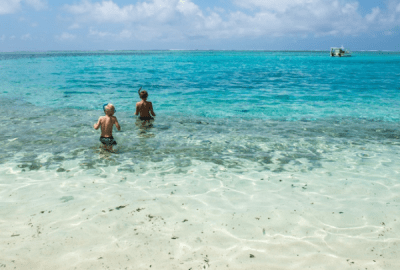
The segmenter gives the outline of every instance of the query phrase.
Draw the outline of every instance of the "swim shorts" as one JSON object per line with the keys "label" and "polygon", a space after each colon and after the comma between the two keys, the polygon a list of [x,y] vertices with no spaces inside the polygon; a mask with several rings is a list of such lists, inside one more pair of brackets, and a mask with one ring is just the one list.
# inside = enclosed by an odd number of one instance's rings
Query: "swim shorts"
{"label": "swim shorts", "polygon": [[117,145],[117,143],[112,136],[110,137],[100,137],[100,142],[103,143],[103,144],[108,146],[113,145]]}
{"label": "swim shorts", "polygon": [[139,117],[139,119],[143,121],[154,120],[154,118],[149,116],[150,117]]}

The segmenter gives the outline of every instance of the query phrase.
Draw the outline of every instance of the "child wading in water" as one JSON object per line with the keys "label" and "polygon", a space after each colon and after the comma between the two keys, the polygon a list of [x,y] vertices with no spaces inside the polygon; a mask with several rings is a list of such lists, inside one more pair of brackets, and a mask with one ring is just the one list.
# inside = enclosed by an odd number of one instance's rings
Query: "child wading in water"
{"label": "child wading in water", "polygon": [[119,132],[121,129],[117,119],[113,114],[115,113],[115,109],[114,105],[110,104],[105,104],[103,107],[104,111],[106,115],[99,118],[98,122],[94,125],[94,129],[98,130],[97,129],[101,126],[101,135],[100,140],[103,144],[104,149],[109,151],[113,151],[113,145],[117,144],[112,135],[113,124],[114,126],[114,123],[116,127]]}
{"label": "child wading in water", "polygon": [[139,119],[143,121],[143,126],[146,122],[149,123],[150,121],[155,119],[151,116],[157,116],[156,115],[153,110],[153,107],[151,102],[147,101],[148,94],[146,90],[141,91],[140,92],[141,88],[138,90],[140,98],[142,99],[141,101],[136,103],[136,110],[135,115],[140,115]]}

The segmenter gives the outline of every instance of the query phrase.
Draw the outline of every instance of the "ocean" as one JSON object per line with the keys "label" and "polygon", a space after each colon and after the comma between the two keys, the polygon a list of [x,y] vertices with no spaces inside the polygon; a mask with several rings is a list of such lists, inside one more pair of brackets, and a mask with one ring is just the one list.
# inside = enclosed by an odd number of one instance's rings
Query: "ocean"
{"label": "ocean", "polygon": [[[355,52],[348,58],[329,57],[329,52],[236,51],[116,51],[78,52],[34,52],[0,53],[1,146],[0,165],[0,267],[15,269],[354,269],[400,269],[400,234],[400,52]],[[121,131],[113,130],[117,153],[112,154],[100,149],[100,132],[92,127],[103,113],[103,103],[114,103]],[[147,90],[157,116],[152,126],[142,126],[134,115],[139,86]]]}

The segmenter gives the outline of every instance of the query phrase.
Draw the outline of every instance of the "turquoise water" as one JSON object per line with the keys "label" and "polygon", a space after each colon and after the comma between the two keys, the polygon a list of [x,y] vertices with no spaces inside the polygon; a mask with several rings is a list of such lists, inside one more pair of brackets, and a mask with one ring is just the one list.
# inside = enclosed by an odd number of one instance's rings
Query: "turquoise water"
{"label": "turquoise water", "polygon": [[400,111],[399,107],[400,95],[398,80],[400,73],[400,53],[356,53],[350,58],[328,58],[325,52],[203,52],[162,51],[158,52],[93,53],[36,53],[2,54],[0,72],[2,80],[1,97],[21,99],[40,107],[59,108],[74,108],[84,110],[98,110],[105,101],[113,102],[120,111],[132,112],[137,98],[137,90],[140,86],[149,90],[151,99],[160,114],[216,118],[249,118],[286,120],[319,119],[329,117],[352,117],[377,120],[392,121],[400,121]]}
{"label": "turquoise water", "polygon": [[[136,241],[131,229],[142,230],[143,235],[158,240],[153,246],[171,246],[170,253],[183,260],[170,269],[187,269],[205,261],[199,254],[215,247],[221,265],[238,263],[250,253],[265,261],[253,260],[236,269],[253,269],[268,265],[275,269],[324,268],[328,263],[347,270],[351,258],[362,269],[398,269],[399,222],[400,152],[400,54],[388,52],[354,52],[351,58],[331,58],[327,52],[195,51],[134,51],[130,52],[82,52],[0,53],[0,98],[2,102],[0,151],[0,217],[0,235],[13,245],[14,249],[5,248],[8,258],[13,258],[15,250],[34,249],[34,245],[46,246],[22,261],[33,265],[47,258],[54,258],[54,249],[62,255],[76,252],[76,256],[91,256],[87,250],[75,251],[78,244],[73,242],[61,247],[65,235],[82,237],[84,243],[96,241],[108,252],[114,252],[114,241]],[[93,129],[93,125],[102,114],[102,105],[107,102],[114,103],[122,132],[114,131],[118,154],[106,153],[99,149],[100,132]],[[153,127],[142,127],[133,115],[139,86],[147,90],[157,116]],[[189,219],[191,229],[173,225],[174,233],[180,240],[171,244],[171,227],[149,223],[146,230],[141,225],[150,216],[158,216],[172,225]],[[116,217],[104,217],[104,209],[114,209],[120,205],[129,205]],[[163,253],[150,248],[126,247],[125,252]],[[146,207],[142,218],[139,214],[122,216],[128,208]],[[38,224],[44,233],[30,232],[28,223]],[[182,253],[182,246],[190,246],[199,253]],[[80,269],[89,269],[82,258],[74,265]],[[294,266],[290,264],[300,253],[305,259]],[[59,268],[64,262],[59,258],[51,267]],[[169,264],[171,255],[165,253],[164,266]],[[55,216],[40,214],[42,210],[50,211]],[[75,210],[84,211],[86,222]],[[92,258],[105,257],[99,250]],[[82,225],[80,234],[75,229],[77,223]],[[276,249],[277,241],[282,249]]]}
{"label": "turquoise water", "polygon": [[[117,108],[117,116],[124,130],[119,136],[120,146],[126,157],[135,154],[136,141],[132,140],[131,133],[137,129],[133,115],[138,97],[137,91],[140,86],[148,90],[158,117],[153,129],[139,131],[138,136],[159,136],[145,143],[152,145],[146,154],[134,158],[162,160],[168,157],[175,159],[183,154],[188,163],[194,158],[203,158],[209,161],[218,153],[218,163],[230,162],[222,154],[227,148],[236,147],[234,158],[246,157],[251,160],[270,160],[272,155],[259,151],[259,143],[270,142],[270,151],[276,151],[272,137],[276,136],[280,139],[307,140],[316,148],[312,150],[317,157],[318,145],[315,140],[322,138],[336,144],[347,144],[351,139],[363,144],[364,140],[377,142],[388,141],[397,142],[400,135],[398,124],[400,117],[400,94],[398,80],[400,76],[400,54],[360,52],[349,58],[332,58],[324,52],[262,52],[157,51],[153,52],[47,53],[9,53],[0,55],[1,97],[9,114],[3,115],[4,139],[18,138],[20,143],[8,143],[3,152],[3,161],[21,150],[37,151],[64,152],[82,146],[96,146],[97,140],[90,126],[102,113],[102,104],[112,102]],[[283,155],[310,156],[309,150],[301,150],[288,147]],[[252,145],[249,150],[242,149],[244,145]],[[178,141],[173,138],[187,138]]]}

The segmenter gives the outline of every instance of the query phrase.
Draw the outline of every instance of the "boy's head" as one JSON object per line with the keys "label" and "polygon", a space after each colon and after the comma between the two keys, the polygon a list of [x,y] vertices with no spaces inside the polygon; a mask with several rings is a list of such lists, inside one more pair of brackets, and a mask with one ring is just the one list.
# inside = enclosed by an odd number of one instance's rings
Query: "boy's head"
{"label": "boy's head", "polygon": [[146,90],[144,90],[139,93],[141,94],[139,94],[141,99],[147,99],[148,95],[148,94]]}
{"label": "boy's head", "polygon": [[113,104],[107,103],[109,104],[105,104],[103,107],[104,111],[106,115],[111,116],[115,113],[115,108]]}

